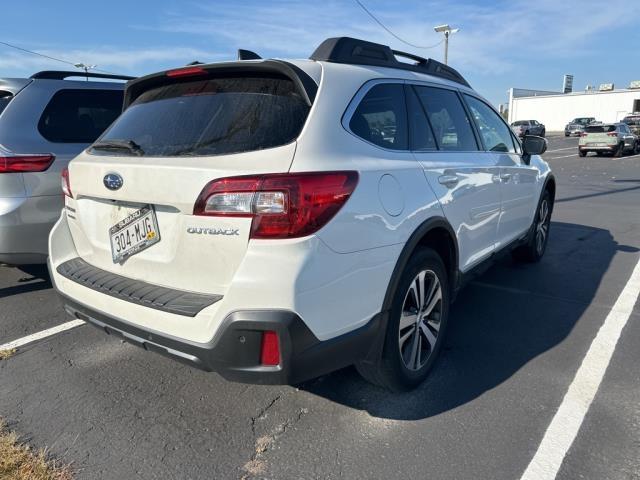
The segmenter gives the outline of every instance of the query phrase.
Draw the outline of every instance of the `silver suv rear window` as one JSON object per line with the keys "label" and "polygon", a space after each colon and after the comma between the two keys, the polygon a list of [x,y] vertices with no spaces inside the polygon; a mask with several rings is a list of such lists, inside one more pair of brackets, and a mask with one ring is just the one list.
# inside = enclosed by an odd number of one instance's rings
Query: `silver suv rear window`
{"label": "silver suv rear window", "polygon": [[309,107],[298,92],[293,82],[285,77],[245,76],[241,77],[210,78],[169,84],[148,90],[140,95],[101,138],[99,142],[119,141],[134,142],[137,152],[91,148],[92,154],[107,155],[182,156],[207,156],[254,151],[288,144],[297,138],[307,118]]}

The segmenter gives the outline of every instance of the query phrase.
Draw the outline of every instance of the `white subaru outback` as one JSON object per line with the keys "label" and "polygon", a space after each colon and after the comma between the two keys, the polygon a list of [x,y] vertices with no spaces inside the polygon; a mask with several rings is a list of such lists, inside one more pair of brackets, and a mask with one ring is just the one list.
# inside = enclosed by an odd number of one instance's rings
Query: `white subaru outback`
{"label": "white subaru outback", "polygon": [[90,148],[74,159],[62,176],[67,203],[50,236],[50,272],[69,314],[133,343],[234,380],[259,383],[296,383],[354,363],[366,379],[394,390],[408,390],[425,379],[442,345],[452,299],[465,280],[501,252],[512,252],[516,258],[537,262],[545,252],[556,185],[548,165],[540,158],[547,141],[538,137],[516,138],[498,113],[451,67],[377,44],[344,37],[325,40],[308,60],[266,60],[242,50],[238,61],[184,67],[139,78],[126,84],[124,113]]}

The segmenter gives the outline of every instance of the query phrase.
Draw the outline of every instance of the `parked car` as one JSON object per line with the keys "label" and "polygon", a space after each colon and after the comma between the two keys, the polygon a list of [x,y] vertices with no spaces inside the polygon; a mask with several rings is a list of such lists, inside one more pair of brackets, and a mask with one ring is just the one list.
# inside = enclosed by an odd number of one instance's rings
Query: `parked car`
{"label": "parked car", "polygon": [[584,157],[590,152],[594,152],[599,156],[605,153],[609,153],[617,157],[621,157],[626,153],[640,153],[640,142],[639,137],[631,132],[628,126],[624,123],[612,123],[610,124],[590,125],[586,127],[579,141],[579,156]]}
{"label": "parked car", "polygon": [[48,232],[59,217],[64,204],[59,175],[70,160],[88,146],[112,123],[122,110],[124,83],[104,80],[127,80],[131,77],[75,72],[44,71],[27,78],[14,78],[0,79],[0,263],[16,264],[46,263]]}
{"label": "parked car", "polygon": [[535,120],[522,120],[520,121],[516,121],[511,124],[514,133],[520,137],[527,135],[534,135],[544,137],[546,134],[546,129],[544,124],[542,124]]}
{"label": "parked car", "polygon": [[[546,249],[556,186],[548,164],[538,156],[546,149],[546,139],[529,135],[521,143],[491,105],[477,94],[457,71],[441,63],[392,50],[382,45],[344,37],[325,40],[307,60],[259,60],[216,63],[160,72],[127,83],[124,112],[92,146],[75,158],[64,173],[66,207],[50,236],[49,272],[68,313],[133,343],[234,380],[261,383],[295,383],[354,363],[366,379],[395,390],[411,389],[424,380],[442,345],[453,297],[472,273],[504,251],[524,261],[539,261]],[[397,60],[406,56],[415,64]]]}
{"label": "parked car", "polygon": [[635,113],[625,117],[625,118],[621,121],[627,125],[632,133],[640,137],[640,113]]}
{"label": "parked car", "polygon": [[579,117],[574,119],[566,125],[564,130],[565,138],[573,135],[580,136],[584,131],[586,126],[592,123],[595,123],[596,121],[594,117]]}

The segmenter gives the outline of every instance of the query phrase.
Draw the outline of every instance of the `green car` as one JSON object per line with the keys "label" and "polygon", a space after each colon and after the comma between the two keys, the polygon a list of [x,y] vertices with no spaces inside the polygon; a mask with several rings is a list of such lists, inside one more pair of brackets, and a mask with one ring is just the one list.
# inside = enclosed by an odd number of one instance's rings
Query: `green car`
{"label": "green car", "polygon": [[624,123],[612,123],[610,124],[593,124],[586,127],[579,140],[579,156],[584,157],[590,152],[595,152],[599,156],[605,153],[609,153],[617,157],[621,157],[626,153],[638,153],[640,150],[640,141],[638,136],[631,132],[628,125]]}

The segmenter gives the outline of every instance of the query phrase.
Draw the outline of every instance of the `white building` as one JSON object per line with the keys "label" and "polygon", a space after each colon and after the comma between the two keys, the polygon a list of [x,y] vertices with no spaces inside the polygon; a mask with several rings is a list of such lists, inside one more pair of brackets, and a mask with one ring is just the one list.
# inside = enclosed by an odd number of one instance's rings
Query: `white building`
{"label": "white building", "polygon": [[597,91],[593,90],[566,94],[555,92],[516,89],[511,88],[509,92],[509,123],[519,120],[537,120],[545,125],[547,131],[561,131],[570,120],[579,117],[595,117],[597,121],[608,122],[618,121],[628,114],[640,110],[640,89],[623,89],[607,91]]}

